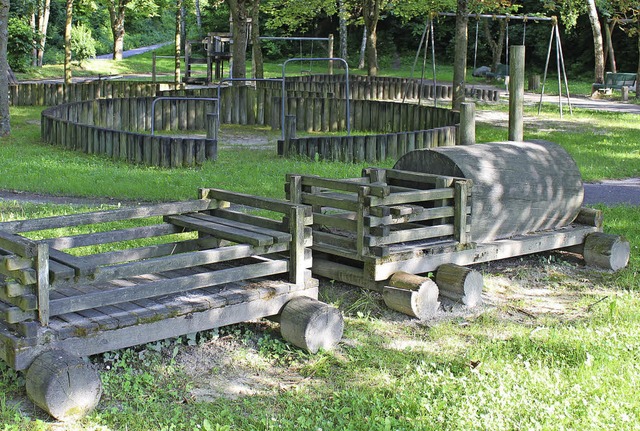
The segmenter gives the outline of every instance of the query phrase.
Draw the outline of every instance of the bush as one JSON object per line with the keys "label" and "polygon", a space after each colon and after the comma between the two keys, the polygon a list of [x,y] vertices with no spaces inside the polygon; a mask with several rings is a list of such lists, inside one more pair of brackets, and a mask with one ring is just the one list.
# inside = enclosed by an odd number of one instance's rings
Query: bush
{"label": "bush", "polygon": [[71,46],[73,58],[81,65],[86,60],[96,56],[96,43],[92,36],[91,29],[83,24],[78,24],[71,29]]}
{"label": "bush", "polygon": [[31,28],[27,22],[22,19],[13,17],[8,20],[8,39],[7,44],[8,62],[12,70],[20,72],[26,71],[30,67],[32,59],[32,51],[35,46],[36,33]]}

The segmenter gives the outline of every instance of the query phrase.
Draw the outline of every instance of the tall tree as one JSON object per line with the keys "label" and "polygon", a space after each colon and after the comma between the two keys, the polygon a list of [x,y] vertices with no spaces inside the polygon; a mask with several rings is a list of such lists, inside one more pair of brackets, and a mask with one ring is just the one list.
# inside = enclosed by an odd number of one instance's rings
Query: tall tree
{"label": "tall tree", "polygon": [[73,0],[66,0],[66,13],[64,35],[65,50],[64,63],[64,80],[65,84],[70,84],[72,80],[71,61],[71,31],[72,27],[73,7]]}
{"label": "tall tree", "polygon": [[181,85],[181,49],[182,45],[181,41],[182,29],[182,0],[176,0],[175,27],[175,73],[174,80],[176,85]]}
{"label": "tall tree", "polygon": [[587,0],[587,8],[593,36],[594,44],[595,71],[595,83],[604,83],[604,46],[600,22],[595,0]]}
{"label": "tall tree", "polygon": [[459,110],[461,105],[465,99],[465,90],[468,40],[468,14],[469,9],[467,0],[457,0],[455,32],[455,48],[454,59],[453,82],[453,94],[452,103],[453,109]]}
{"label": "tall tree", "polygon": [[110,25],[113,37],[113,60],[122,60],[122,56],[124,44],[125,28],[125,18],[127,5],[132,0],[104,0],[105,3],[109,12],[110,21]]}
{"label": "tall tree", "polygon": [[251,9],[251,18],[252,22],[251,31],[252,55],[253,77],[259,79],[264,78],[264,67],[261,43],[260,38],[260,0],[252,0]]}
{"label": "tall tree", "polygon": [[368,76],[376,76],[378,71],[377,40],[377,28],[382,8],[385,6],[388,0],[363,0],[363,18],[367,32],[366,39],[366,56],[368,72]]}
{"label": "tall tree", "polygon": [[36,52],[35,59],[35,66],[42,67],[48,27],[50,14],[51,0],[37,0],[36,14],[37,16],[37,23],[36,27],[38,38],[38,42],[35,48]]}
{"label": "tall tree", "polygon": [[10,0],[0,0],[0,136],[8,136],[11,131],[10,125],[8,77],[9,71],[7,56],[8,28],[9,11],[10,5]]}
{"label": "tall tree", "polygon": [[227,0],[230,9],[232,21],[232,36],[233,40],[232,49],[233,62],[232,67],[232,78],[246,78],[246,56],[248,32],[247,17],[248,19],[248,7],[251,0]]}

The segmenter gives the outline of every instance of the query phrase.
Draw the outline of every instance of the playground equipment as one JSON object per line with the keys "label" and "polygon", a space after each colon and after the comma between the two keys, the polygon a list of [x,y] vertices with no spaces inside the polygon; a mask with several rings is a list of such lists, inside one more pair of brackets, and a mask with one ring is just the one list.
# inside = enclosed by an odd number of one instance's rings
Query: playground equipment
{"label": "playground equipment", "polygon": [[[220,80],[224,74],[224,61],[229,62],[233,59],[229,47],[232,42],[231,35],[227,33],[210,33],[201,41],[187,41],[185,48],[185,75],[183,79],[186,84],[199,84],[210,85],[214,80]],[[200,64],[206,64],[206,75],[197,74],[194,66]]]}
{"label": "playground equipment", "polygon": [[[17,370],[26,370],[27,395],[39,406],[57,418],[63,420],[81,416],[97,405],[101,392],[100,380],[94,369],[80,357],[264,317],[279,315],[283,338],[311,352],[330,348],[341,339],[343,322],[339,311],[317,301],[317,282],[311,278],[311,213],[309,208],[281,201],[212,189],[201,189],[198,200],[0,223],[0,358]],[[59,236],[55,229],[85,226],[85,233]],[[89,246],[97,246],[111,251],[80,255],[72,250]],[[279,221],[250,214],[255,208],[280,214]],[[233,209],[232,205],[243,207],[243,212]],[[27,239],[35,232],[39,240]]]}

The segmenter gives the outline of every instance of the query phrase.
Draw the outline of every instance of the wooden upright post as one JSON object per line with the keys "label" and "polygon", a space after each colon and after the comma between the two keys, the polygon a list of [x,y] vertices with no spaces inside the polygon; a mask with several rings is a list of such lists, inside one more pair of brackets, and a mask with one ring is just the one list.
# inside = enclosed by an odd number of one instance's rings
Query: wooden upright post
{"label": "wooden upright post", "polygon": [[463,102],[460,107],[460,117],[459,140],[458,145],[471,145],[476,143],[475,132],[475,103]]}
{"label": "wooden upright post", "polygon": [[509,133],[508,140],[512,141],[523,142],[523,119],[524,89],[525,47],[521,45],[511,47],[509,59],[510,63],[509,70]]}
{"label": "wooden upright post", "polygon": [[[328,37],[328,56],[329,58],[333,58],[334,54],[334,37],[331,33]],[[333,75],[333,68],[334,66],[333,61],[329,61],[329,75]]]}

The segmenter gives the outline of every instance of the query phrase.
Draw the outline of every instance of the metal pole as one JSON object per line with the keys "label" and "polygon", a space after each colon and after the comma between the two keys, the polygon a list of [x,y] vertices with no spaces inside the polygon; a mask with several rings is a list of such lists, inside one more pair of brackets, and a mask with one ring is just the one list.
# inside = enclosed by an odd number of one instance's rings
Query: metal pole
{"label": "metal pole", "polygon": [[543,98],[546,81],[551,52],[555,29],[555,23],[553,28],[552,26],[550,37],[548,50],[542,84],[539,104],[538,109],[538,116],[541,112],[541,109]]}

